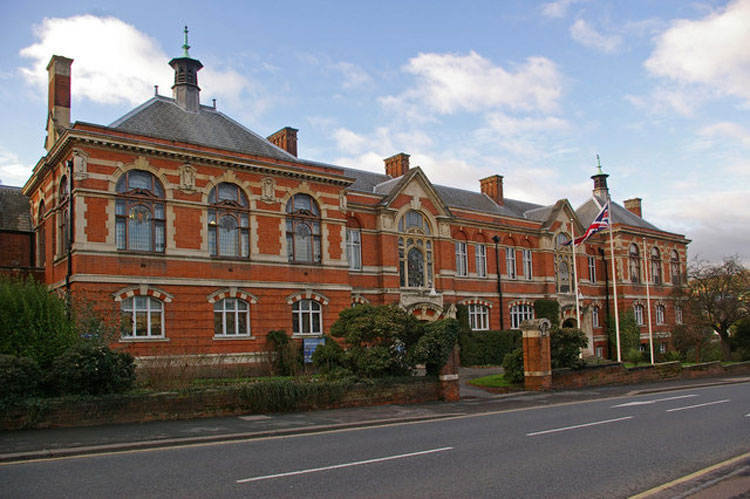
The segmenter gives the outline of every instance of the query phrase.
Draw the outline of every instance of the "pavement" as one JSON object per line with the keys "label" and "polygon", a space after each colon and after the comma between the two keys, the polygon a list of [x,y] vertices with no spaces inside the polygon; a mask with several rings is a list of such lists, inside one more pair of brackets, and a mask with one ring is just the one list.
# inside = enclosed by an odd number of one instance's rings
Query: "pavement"
{"label": "pavement", "polygon": [[[750,381],[749,377],[720,377],[695,380],[677,380],[633,385],[600,387],[549,392],[519,392],[496,394],[467,384],[470,379],[503,372],[501,368],[462,368],[460,372],[461,386],[461,400],[457,402],[436,402],[406,405],[391,405],[294,413],[283,413],[97,426],[78,428],[62,428],[10,431],[0,431],[0,464],[38,459],[68,457],[125,451],[309,433],[465,416],[484,413],[545,406],[623,396],[627,396]],[[750,497],[750,453],[670,483],[637,496],[658,498],[677,497],[711,498]]]}

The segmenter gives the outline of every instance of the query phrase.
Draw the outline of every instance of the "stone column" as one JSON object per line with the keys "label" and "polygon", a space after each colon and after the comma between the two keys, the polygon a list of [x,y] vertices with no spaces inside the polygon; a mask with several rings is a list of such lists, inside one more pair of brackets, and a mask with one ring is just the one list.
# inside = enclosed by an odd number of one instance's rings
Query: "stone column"
{"label": "stone column", "polygon": [[549,330],[551,325],[548,319],[534,319],[525,321],[520,326],[522,331],[524,359],[524,373],[525,377],[524,384],[526,390],[551,390],[552,382],[550,342]]}
{"label": "stone column", "polygon": [[440,393],[440,399],[444,401],[454,402],[460,400],[460,387],[458,370],[460,361],[459,356],[458,345],[455,345],[448,360],[439,373]]}

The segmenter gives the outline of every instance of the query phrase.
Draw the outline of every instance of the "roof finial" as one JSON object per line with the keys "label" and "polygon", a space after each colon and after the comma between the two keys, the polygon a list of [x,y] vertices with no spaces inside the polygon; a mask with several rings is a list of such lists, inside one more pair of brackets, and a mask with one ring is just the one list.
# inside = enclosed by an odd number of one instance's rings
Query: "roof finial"
{"label": "roof finial", "polygon": [[189,50],[190,46],[188,43],[188,26],[186,25],[184,29],[184,44],[182,47],[184,51],[183,56],[184,57],[190,57],[188,50]]}
{"label": "roof finial", "polygon": [[596,154],[597,162],[597,175],[602,175],[603,173],[602,169],[601,168],[600,158],[599,154]]}

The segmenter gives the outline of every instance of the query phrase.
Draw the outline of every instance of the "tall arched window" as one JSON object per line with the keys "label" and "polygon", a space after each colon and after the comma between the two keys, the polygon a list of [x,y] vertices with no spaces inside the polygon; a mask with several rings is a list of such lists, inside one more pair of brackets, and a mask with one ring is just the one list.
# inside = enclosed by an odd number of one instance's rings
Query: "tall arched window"
{"label": "tall arched window", "polygon": [[462,232],[455,235],[455,251],[456,273],[457,276],[468,276],[468,271],[467,244],[465,235]]}
{"label": "tall arched window", "polygon": [[60,181],[59,188],[58,219],[58,236],[59,240],[58,247],[58,254],[62,255],[66,254],[70,244],[69,221],[69,185],[67,176],[63,176]]}
{"label": "tall arched window", "polygon": [[238,185],[230,183],[221,183],[211,189],[208,200],[209,205],[208,214],[208,233],[209,251],[211,256],[228,257],[248,257],[249,253],[248,210],[249,204],[246,196]]}
{"label": "tall arched window", "polygon": [[432,240],[428,237],[431,233],[429,223],[421,213],[411,210],[406,213],[399,221],[398,228],[402,234],[398,240],[400,287],[432,287],[433,281]]}
{"label": "tall arched window", "polygon": [[631,282],[637,283],[641,282],[641,261],[639,247],[635,244],[631,244],[629,248],[629,270],[630,274]]}
{"label": "tall arched window", "polygon": [[572,253],[570,246],[566,246],[571,237],[564,233],[559,233],[555,239],[555,263],[557,290],[558,293],[568,293],[572,292],[571,283]]}
{"label": "tall arched window", "polygon": [[288,260],[296,262],[315,263],[321,263],[321,229],[320,212],[317,204],[313,198],[306,194],[298,193],[291,197],[287,203],[286,208],[287,217],[286,222],[286,229]]}
{"label": "tall arched window", "polygon": [[672,284],[675,285],[681,285],[681,271],[680,266],[679,255],[676,250],[672,250],[670,258],[670,269]]}
{"label": "tall arched window", "polygon": [[37,263],[37,267],[44,267],[46,263],[46,243],[45,220],[45,207],[43,199],[39,205],[37,219],[37,248],[38,252]]}
{"label": "tall arched window", "polygon": [[116,185],[116,243],[118,249],[123,250],[150,252],[164,252],[165,246],[165,217],[164,190],[161,184],[152,173],[140,170],[130,170],[121,176]]}
{"label": "tall arched window", "polygon": [[657,247],[653,247],[651,251],[651,267],[652,283],[659,286],[662,282],[662,277],[661,258],[659,249]]}
{"label": "tall arched window", "polygon": [[361,270],[362,266],[361,247],[361,231],[359,222],[353,218],[347,219],[346,236],[347,258],[350,270]]}

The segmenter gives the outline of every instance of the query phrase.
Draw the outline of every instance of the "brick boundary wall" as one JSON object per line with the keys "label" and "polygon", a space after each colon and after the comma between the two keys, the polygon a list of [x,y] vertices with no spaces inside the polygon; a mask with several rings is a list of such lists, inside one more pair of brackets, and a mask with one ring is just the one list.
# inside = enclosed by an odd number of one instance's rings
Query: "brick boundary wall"
{"label": "brick boundary wall", "polygon": [[750,375],[750,361],[724,366],[717,361],[684,367],[678,362],[672,362],[628,368],[621,364],[612,364],[589,366],[579,370],[565,369],[554,370],[552,374],[552,389],[579,388],[608,385],[631,384],[678,379],[694,379],[698,378],[737,375]]}
{"label": "brick boundary wall", "polygon": [[[42,402],[39,409],[18,408],[5,413],[0,413],[0,430],[11,430],[30,428],[74,427],[167,420],[242,415],[273,412],[269,411],[250,411],[247,402],[242,400],[242,387],[229,387],[206,390],[192,393],[178,392],[166,392],[144,395],[111,396],[88,400],[67,400],[61,399]],[[347,391],[340,399],[329,404],[304,404],[296,409],[297,411],[358,407],[377,405],[419,403],[441,400],[443,396],[440,383],[432,378],[380,387],[359,385]]]}

